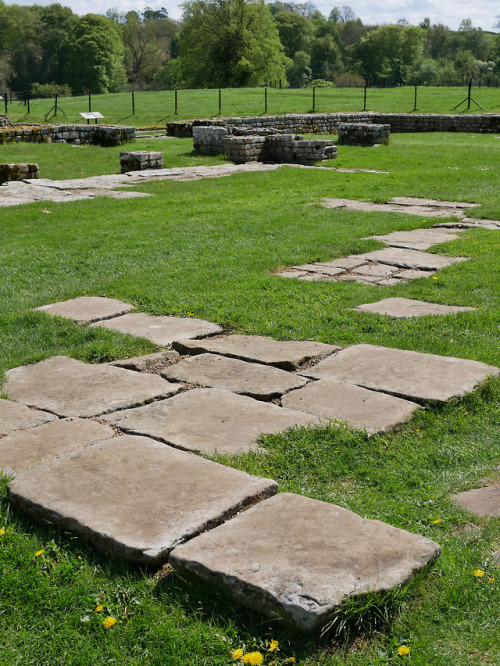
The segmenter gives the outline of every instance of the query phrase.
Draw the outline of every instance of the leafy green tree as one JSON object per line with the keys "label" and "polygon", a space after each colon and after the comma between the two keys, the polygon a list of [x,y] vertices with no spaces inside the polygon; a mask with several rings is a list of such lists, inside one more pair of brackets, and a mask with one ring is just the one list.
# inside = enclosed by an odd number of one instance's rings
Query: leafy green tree
{"label": "leafy green tree", "polygon": [[297,51],[294,55],[293,64],[287,71],[286,76],[291,87],[297,88],[305,86],[309,83],[312,77],[312,71],[310,65],[310,58],[309,54],[303,51]]}
{"label": "leafy green tree", "polygon": [[280,41],[284,48],[286,57],[293,58],[296,51],[307,51],[312,37],[313,27],[310,21],[300,14],[287,11],[280,11],[273,15],[278,29]]}
{"label": "leafy green tree", "polygon": [[29,7],[1,4],[0,9],[0,60],[6,59],[3,67],[4,77],[8,78],[10,86],[15,90],[23,90],[28,88],[31,82],[36,80],[39,70],[38,66],[42,56],[42,47],[40,43],[40,36],[42,32],[42,26],[39,15]]}
{"label": "leafy green tree", "polygon": [[286,67],[289,63],[279,39],[278,31],[271,14],[263,0],[190,0],[184,4],[184,23],[180,41],[180,50],[183,70],[186,84],[191,87],[232,87],[258,85],[285,78]]}
{"label": "leafy green tree", "polygon": [[392,25],[378,27],[363,37],[358,49],[361,73],[368,78],[389,78],[396,82],[404,80],[411,66],[421,58],[426,34],[422,28],[413,26],[405,27]]}
{"label": "leafy green tree", "polygon": [[38,14],[42,28],[39,37],[39,41],[42,51],[38,73],[35,80],[40,83],[58,82],[59,84],[70,83],[67,62],[68,50],[70,43],[70,37],[78,22],[78,18],[69,7],[64,7],[59,4],[53,4],[43,7],[34,7]]}
{"label": "leafy green tree", "polygon": [[486,60],[489,55],[491,46],[488,36],[479,28],[473,28],[471,19],[464,19],[461,23],[459,29],[459,34],[461,51],[470,51],[475,58],[481,60]]}
{"label": "leafy green tree", "polygon": [[479,67],[478,62],[470,51],[461,51],[455,56],[454,65],[455,69],[461,78],[461,82],[465,83],[469,78],[474,77],[479,73]]}
{"label": "leafy green tree", "polygon": [[311,63],[312,73],[314,78],[331,79],[334,73],[340,71],[341,67],[341,59],[339,46],[334,38],[329,34],[314,40],[311,50]]}

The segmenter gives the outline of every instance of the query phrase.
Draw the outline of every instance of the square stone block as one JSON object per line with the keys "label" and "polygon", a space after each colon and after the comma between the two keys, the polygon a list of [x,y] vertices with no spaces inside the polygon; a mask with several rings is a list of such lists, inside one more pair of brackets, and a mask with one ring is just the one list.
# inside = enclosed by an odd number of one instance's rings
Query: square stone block
{"label": "square stone block", "polygon": [[44,305],[35,309],[45,313],[71,319],[80,324],[86,324],[108,319],[122,315],[131,311],[134,306],[118,300],[104,297],[92,297],[82,296],[62,302]]}
{"label": "square stone block", "polygon": [[253,507],[221,526],[175,548],[171,554],[170,563],[183,573],[190,573],[224,590],[239,602],[272,618],[284,618],[303,631],[320,632],[346,599],[372,592],[384,592],[411,579],[416,573],[434,561],[440,555],[440,547],[428,539],[376,520],[368,520],[338,506],[292,494],[280,494]]}
{"label": "square stone block", "polygon": [[46,410],[63,417],[69,416],[92,417],[116,410],[134,407],[177,393],[180,387],[155,375],[143,374],[111,366],[86,364],[67,357],[57,356],[31,366],[23,366],[7,371],[4,389],[13,400],[35,407]]}
{"label": "square stone block", "polygon": [[26,406],[10,400],[0,399],[0,437],[18,431],[37,426],[55,419],[56,417],[52,414],[35,409],[31,409]]}
{"label": "square stone block", "polygon": [[173,547],[217,525],[249,505],[276,492],[277,484],[273,481],[257,477],[172,448],[144,437],[122,436],[99,442],[74,454],[20,473],[8,486],[9,495],[20,508],[37,519],[55,522],[63,528],[81,535],[107,553],[145,564],[159,564],[166,561]]}

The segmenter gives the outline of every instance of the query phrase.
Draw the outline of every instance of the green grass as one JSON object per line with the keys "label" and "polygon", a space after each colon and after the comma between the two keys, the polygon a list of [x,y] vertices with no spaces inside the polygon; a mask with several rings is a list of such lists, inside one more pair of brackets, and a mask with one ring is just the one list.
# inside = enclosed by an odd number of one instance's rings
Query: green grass
{"label": "green grass", "polygon": [[[104,295],[123,299],[152,314],[195,315],[221,324],[228,330],[291,339],[311,339],[340,344],[371,343],[500,364],[499,238],[497,231],[467,230],[461,239],[435,248],[434,252],[470,257],[469,261],[438,272],[436,277],[389,288],[352,284],[307,283],[273,277],[275,267],[332,258],[380,246],[365,236],[431,225],[432,221],[394,213],[361,213],[323,209],[317,202],[329,196],[379,201],[402,195],[479,202],[474,216],[500,219],[499,186],[500,140],[487,135],[392,135],[390,145],[377,148],[341,147],[335,166],[380,169],[389,173],[344,173],[283,167],[279,171],[192,182],[150,182],[136,188],[154,195],[147,199],[113,200],[105,198],[71,203],[39,203],[0,210],[0,371],[61,353],[93,362],[153,351],[151,343],[30,311],[35,306],[80,295]],[[451,503],[450,494],[490,481],[499,482],[500,381],[492,380],[474,394],[443,406],[428,406],[395,432],[371,437],[344,428],[300,429],[263,439],[270,455],[219,459],[226,464],[279,481],[281,490],[300,493],[432,538],[442,546],[442,556],[425,577],[379,604],[371,598],[348,608],[339,621],[364,619],[357,631],[337,639],[300,637],[224,599],[217,591],[110,559],[94,551],[78,538],[46,525],[35,525],[11,506],[3,489],[0,501],[0,523],[7,531],[0,539],[0,629],[3,664],[232,664],[228,649],[256,649],[273,637],[280,641],[281,661],[293,655],[301,665],[363,665],[397,663],[470,665],[498,663],[498,610],[500,573],[490,555],[500,547],[500,520],[477,518]],[[117,171],[119,149],[76,149],[63,145],[39,146],[17,144],[1,148],[10,160],[37,154],[45,177]],[[350,311],[355,305],[397,295],[479,308],[474,312],[401,321]],[[172,164],[218,161],[193,154],[190,139],[160,143]],[[107,632],[102,626],[102,614],[117,616],[119,622]],[[410,658],[397,657],[397,647],[410,645]],[[368,632],[388,611],[392,619]],[[487,572],[481,580],[473,576],[475,568]],[[93,612],[98,602],[106,605],[103,614]],[[249,535],[248,548],[259,535]]]}
{"label": "green grass", "polygon": [[[175,115],[174,91],[135,92],[135,111],[133,115],[131,93],[123,93],[92,96],[92,110],[101,112],[106,118],[101,122],[140,126],[155,126],[176,120],[213,117],[219,115],[219,105],[218,90],[178,90],[178,114]],[[51,109],[54,105],[54,99],[31,100],[29,116],[23,103],[14,102],[8,106],[9,117],[15,122],[43,122],[46,118],[52,122],[84,122],[78,113],[88,111],[88,97],[59,98],[58,103],[62,110],[54,119]],[[223,116],[260,115],[265,113],[264,88],[222,89],[222,105],[221,112]],[[417,113],[450,113],[467,95],[467,87],[418,87]],[[360,88],[317,88],[315,112],[362,111],[364,103],[364,90]],[[414,108],[414,88],[410,86],[386,89],[367,89],[367,111],[390,112],[412,112]],[[313,111],[312,89],[284,89],[268,88],[268,102],[267,113],[271,115],[291,113],[309,113]],[[500,88],[483,88],[473,90],[473,98],[489,113],[500,113]],[[462,104],[456,113],[466,112],[467,104]],[[472,103],[470,112],[474,113],[482,111]]]}

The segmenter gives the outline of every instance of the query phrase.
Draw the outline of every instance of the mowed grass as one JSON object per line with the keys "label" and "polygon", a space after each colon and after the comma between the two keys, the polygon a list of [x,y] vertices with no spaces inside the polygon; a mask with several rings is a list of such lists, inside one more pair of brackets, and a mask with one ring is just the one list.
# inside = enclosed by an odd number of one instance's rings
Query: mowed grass
{"label": "mowed grass", "polygon": [[[103,113],[105,123],[145,126],[155,126],[181,119],[214,117],[219,115],[219,93],[217,89],[198,89],[177,91],[177,115],[175,111],[175,91],[151,91],[134,93],[134,111],[131,92],[91,96],[91,109]],[[364,88],[316,88],[314,110],[312,88],[298,89],[280,89],[275,87],[267,89],[267,115],[298,113],[348,111],[362,111],[364,107]],[[467,87],[429,87],[419,86],[417,92],[417,102],[416,111],[420,113],[452,113],[456,106],[461,105],[454,113],[475,113],[479,112],[496,113],[500,112],[500,89],[484,87],[473,89],[472,97],[483,107],[484,111],[472,102],[469,112],[466,104],[460,104],[467,96]],[[59,98],[58,105],[61,110],[54,116],[54,99],[30,100],[30,114],[23,102],[15,101],[8,105],[7,113],[14,122],[24,123],[37,122],[77,123],[85,122],[79,114],[89,110],[88,96]],[[266,113],[264,88],[245,88],[241,89],[222,89],[221,94],[221,116],[262,115]],[[411,85],[395,88],[368,88],[366,110],[381,112],[412,112],[415,107],[415,90]]]}
{"label": "mowed grass", "polygon": [[[360,213],[325,209],[318,204],[323,196],[380,201],[402,195],[479,202],[473,216],[500,219],[499,185],[500,141],[494,135],[392,135],[390,145],[376,148],[341,147],[335,166],[377,169],[388,173],[352,173],[284,167],[274,172],[181,183],[165,181],[136,186],[152,197],[127,200],[100,199],[62,204],[43,202],[0,210],[0,350],[0,371],[62,353],[93,363],[153,351],[151,343],[97,328],[87,328],[31,310],[35,306],[80,295],[120,297],[145,312],[207,318],[233,331],[291,339],[312,339],[342,345],[369,343],[477,360],[500,366],[499,236],[497,231],[467,230],[459,240],[436,247],[434,251],[470,259],[437,273],[436,277],[389,288],[351,284],[306,283],[273,277],[274,268],[332,258],[380,247],[377,242],[364,239],[371,234],[430,226],[432,221],[402,214]],[[280,641],[278,664],[293,656],[299,664],[494,664],[499,662],[498,571],[491,554],[500,547],[500,520],[479,518],[454,506],[450,494],[499,480],[500,380],[491,380],[474,394],[443,406],[430,405],[395,432],[371,437],[343,428],[300,429],[262,439],[270,454],[220,459],[225,464],[278,480],[281,491],[297,492],[427,536],[442,545],[442,555],[430,572],[397,599],[385,600],[377,609],[394,608],[391,622],[373,629],[373,618],[348,636],[302,637],[225,599],[221,594],[164,572],[139,568],[101,555],[78,538],[47,525],[35,525],[12,507],[2,489],[0,528],[6,528],[0,539],[0,631],[4,664],[230,664],[230,648],[261,649],[272,638]],[[395,295],[478,308],[474,313],[400,321],[351,311],[357,304]],[[117,172],[117,150],[20,145],[3,147],[24,155],[46,148],[43,176],[63,177],[61,165],[77,154],[80,165],[67,164],[68,172]],[[166,161],[207,160],[192,153],[190,139],[163,142]],[[250,534],[241,551],[250,552],[259,535]],[[103,629],[106,615],[118,619],[113,629]],[[411,647],[408,658],[396,655],[400,645]]]}

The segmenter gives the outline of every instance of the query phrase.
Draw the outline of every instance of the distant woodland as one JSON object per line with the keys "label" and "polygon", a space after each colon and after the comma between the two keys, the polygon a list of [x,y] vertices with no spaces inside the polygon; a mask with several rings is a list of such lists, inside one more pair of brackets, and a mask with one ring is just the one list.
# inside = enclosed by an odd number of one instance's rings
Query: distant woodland
{"label": "distant woodland", "polygon": [[111,8],[104,15],[90,14],[79,16],[60,4],[24,6],[4,3],[0,0],[0,90],[27,91],[33,96],[51,96],[56,92],[64,95],[150,89],[240,87],[267,85],[287,87],[364,85],[367,80],[373,85],[461,85],[470,79],[498,85],[500,77],[500,34],[474,27],[470,19],[464,17],[457,32],[426,18],[415,27],[402,18],[392,25],[364,25],[349,6],[333,7],[328,16],[321,14],[313,3],[274,2],[266,3],[262,0],[186,0],[181,21],[172,20],[165,9],[121,12]]}

